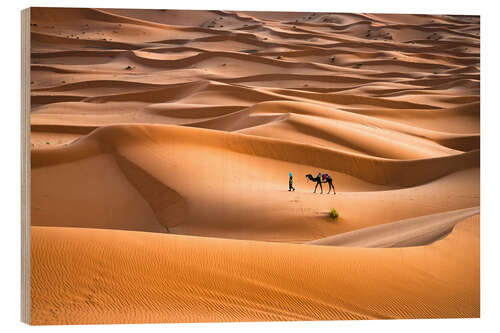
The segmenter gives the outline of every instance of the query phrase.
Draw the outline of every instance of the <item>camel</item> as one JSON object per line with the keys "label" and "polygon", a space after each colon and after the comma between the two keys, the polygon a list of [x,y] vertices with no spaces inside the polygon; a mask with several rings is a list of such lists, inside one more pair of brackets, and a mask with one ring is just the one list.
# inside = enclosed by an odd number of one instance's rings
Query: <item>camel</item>
{"label": "camel", "polygon": [[321,181],[321,177],[317,176],[318,177],[314,177],[310,174],[307,174],[306,177],[307,178],[312,181],[316,182],[316,187],[315,185],[314,193],[316,193],[316,190],[319,184],[321,190],[321,194],[323,194],[322,185],[322,183],[328,183],[329,185],[329,192],[326,194],[329,194],[332,188],[335,195],[336,194],[334,185],[332,183],[332,178],[328,175],[326,179],[326,181]]}

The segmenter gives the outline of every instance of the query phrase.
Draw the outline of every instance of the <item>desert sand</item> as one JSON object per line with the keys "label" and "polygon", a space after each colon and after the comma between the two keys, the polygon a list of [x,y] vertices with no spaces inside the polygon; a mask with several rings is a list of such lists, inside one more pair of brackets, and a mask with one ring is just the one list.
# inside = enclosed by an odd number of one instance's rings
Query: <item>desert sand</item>
{"label": "desert sand", "polygon": [[[476,16],[147,10],[60,8],[32,8],[31,15],[31,324],[53,324],[432,318],[480,317],[479,213],[480,199],[480,21]],[[315,185],[304,176],[320,172],[331,174],[336,192],[313,193]],[[295,192],[288,192],[288,172],[293,172]],[[336,220],[328,216],[332,207],[340,213]]]}

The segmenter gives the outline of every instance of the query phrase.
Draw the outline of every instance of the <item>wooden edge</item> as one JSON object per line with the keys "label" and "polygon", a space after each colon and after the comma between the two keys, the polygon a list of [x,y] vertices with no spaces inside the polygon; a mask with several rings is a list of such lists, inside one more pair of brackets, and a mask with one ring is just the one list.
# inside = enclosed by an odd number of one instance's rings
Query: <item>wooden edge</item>
{"label": "wooden edge", "polygon": [[21,11],[21,110],[21,321],[30,325],[31,299],[30,276],[30,176],[30,7]]}

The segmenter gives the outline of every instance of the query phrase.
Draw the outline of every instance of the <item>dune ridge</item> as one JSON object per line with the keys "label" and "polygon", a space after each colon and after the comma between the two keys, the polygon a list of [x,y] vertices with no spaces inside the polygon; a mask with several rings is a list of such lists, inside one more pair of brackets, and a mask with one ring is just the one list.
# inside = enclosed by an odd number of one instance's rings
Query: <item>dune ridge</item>
{"label": "dune ridge", "polygon": [[[100,152],[107,153],[120,150],[120,146],[127,146],[146,141],[145,146],[149,144],[161,146],[163,141],[171,145],[181,132],[182,144],[187,145],[191,144],[208,146],[218,149],[226,149],[234,152],[293,162],[316,167],[324,166],[328,169],[351,175],[369,182],[384,185],[413,186],[427,182],[462,169],[475,168],[479,166],[479,150],[441,157],[405,161],[364,156],[321,147],[289,142],[282,140],[236,133],[227,133],[206,129],[185,128],[165,125],[113,125],[95,130],[91,135],[70,146],[36,151],[32,151],[32,166],[36,168],[47,165],[64,163],[85,158]],[[425,174],[415,170],[426,170]]]}
{"label": "dune ridge", "polygon": [[306,244],[337,246],[362,247],[405,247],[426,245],[434,242],[448,235],[453,229],[456,224],[470,216],[479,213],[479,207],[473,207],[464,209],[429,215],[414,218],[371,227],[337,235],[309,242]]}

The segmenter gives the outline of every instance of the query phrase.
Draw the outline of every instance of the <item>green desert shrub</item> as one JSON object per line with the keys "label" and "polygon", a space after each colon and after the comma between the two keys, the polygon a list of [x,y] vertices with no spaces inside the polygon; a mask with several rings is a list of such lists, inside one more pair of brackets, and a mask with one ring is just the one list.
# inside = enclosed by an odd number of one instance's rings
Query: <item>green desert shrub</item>
{"label": "green desert shrub", "polygon": [[332,56],[331,59],[331,63],[333,64],[335,60],[335,56]]}
{"label": "green desert shrub", "polygon": [[331,219],[335,219],[338,218],[339,215],[335,208],[332,208],[329,213],[329,215]]}

